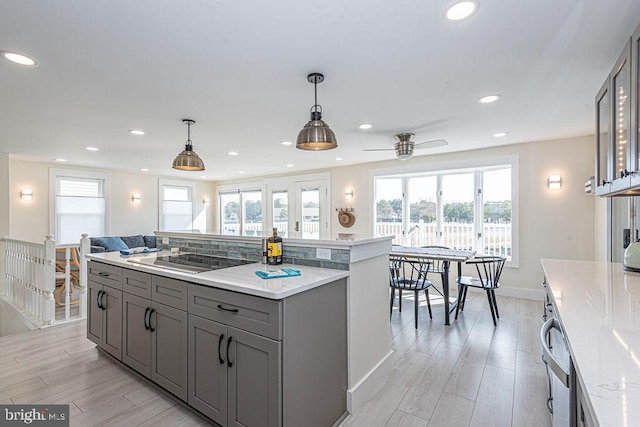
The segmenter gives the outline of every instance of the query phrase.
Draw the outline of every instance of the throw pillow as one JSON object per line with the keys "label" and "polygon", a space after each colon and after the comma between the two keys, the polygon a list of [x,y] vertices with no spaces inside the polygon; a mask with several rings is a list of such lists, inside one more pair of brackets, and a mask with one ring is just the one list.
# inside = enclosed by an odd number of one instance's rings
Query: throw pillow
{"label": "throw pillow", "polygon": [[123,242],[129,247],[127,248],[133,248],[144,247],[145,243],[142,235],[135,235],[131,236],[122,236],[120,237]]}
{"label": "throw pillow", "polygon": [[155,235],[153,236],[149,236],[145,235],[144,238],[144,246],[148,247],[149,248],[156,248],[157,246],[157,239]]}
{"label": "throw pillow", "polygon": [[95,238],[97,245],[104,247],[106,251],[110,252],[111,251],[117,251],[124,250],[128,249],[127,245],[124,243],[120,237],[101,237],[99,238]]}

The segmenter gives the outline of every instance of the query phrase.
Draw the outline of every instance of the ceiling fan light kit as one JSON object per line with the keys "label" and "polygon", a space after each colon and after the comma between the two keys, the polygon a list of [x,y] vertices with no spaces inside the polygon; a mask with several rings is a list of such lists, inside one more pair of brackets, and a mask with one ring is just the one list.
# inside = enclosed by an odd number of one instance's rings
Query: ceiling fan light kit
{"label": "ceiling fan light kit", "polygon": [[393,148],[386,148],[364,149],[362,151],[387,151],[394,150],[397,158],[402,161],[410,159],[412,156],[415,148],[432,148],[449,145],[446,140],[440,139],[416,143],[412,140],[414,133],[407,132],[394,135],[396,141]]}
{"label": "ceiling fan light kit", "polygon": [[315,101],[314,105],[311,109],[311,116],[310,120],[299,133],[296,142],[296,148],[304,150],[314,151],[329,150],[337,147],[337,141],[334,133],[326,123],[322,119],[322,107],[317,102],[317,84],[324,81],[324,76],[320,73],[312,73],[307,76],[307,80],[314,85]]}
{"label": "ceiling fan light kit", "polygon": [[185,150],[178,154],[174,160],[172,167],[175,169],[187,171],[201,171],[205,170],[203,161],[193,149],[192,142],[190,138],[190,126],[196,123],[194,120],[187,119],[183,119],[183,121],[188,127],[188,138],[185,146]]}

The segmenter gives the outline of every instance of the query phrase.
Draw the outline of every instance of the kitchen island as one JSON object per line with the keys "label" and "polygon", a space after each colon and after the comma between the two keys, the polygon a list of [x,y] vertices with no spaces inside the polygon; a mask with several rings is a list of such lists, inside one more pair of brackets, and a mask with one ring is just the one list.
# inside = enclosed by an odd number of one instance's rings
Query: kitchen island
{"label": "kitchen island", "polygon": [[334,424],[347,414],[347,285],[348,271],[295,265],[291,267],[301,271],[301,276],[264,280],[255,275],[255,271],[265,269],[259,262],[194,274],[130,261],[142,257],[152,259],[157,254],[123,257],[118,253],[88,254],[88,311],[87,336],[105,352],[221,425],[288,425],[325,426]]}
{"label": "kitchen island", "polygon": [[620,426],[640,426],[640,273],[626,272],[621,264],[585,261],[542,259],[542,264],[545,276],[556,311],[554,315],[560,321],[577,374],[578,396],[578,408],[577,421],[583,425]]}

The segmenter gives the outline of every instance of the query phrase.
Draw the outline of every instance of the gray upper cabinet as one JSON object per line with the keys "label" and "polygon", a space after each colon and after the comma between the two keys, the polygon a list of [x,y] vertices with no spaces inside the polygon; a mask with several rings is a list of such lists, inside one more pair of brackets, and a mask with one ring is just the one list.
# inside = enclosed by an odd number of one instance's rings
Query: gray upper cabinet
{"label": "gray upper cabinet", "polygon": [[[636,171],[640,171],[640,67],[640,24],[632,36],[630,43],[631,82],[631,108],[630,137],[635,151],[633,156],[635,161]],[[640,172],[631,176],[633,187],[640,187]]]}
{"label": "gray upper cabinet", "polygon": [[615,193],[626,190],[631,187],[631,173],[636,170],[634,155],[636,150],[632,147],[630,123],[631,119],[631,75],[630,42],[627,42],[614,67],[610,77],[611,83],[611,111],[613,115],[611,119],[611,142],[613,175],[611,183],[611,191]]}

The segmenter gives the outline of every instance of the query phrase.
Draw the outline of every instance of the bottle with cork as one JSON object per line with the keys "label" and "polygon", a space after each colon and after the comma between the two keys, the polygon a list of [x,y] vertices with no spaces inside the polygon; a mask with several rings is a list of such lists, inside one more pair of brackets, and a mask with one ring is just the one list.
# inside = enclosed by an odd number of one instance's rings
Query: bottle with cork
{"label": "bottle with cork", "polygon": [[283,251],[282,238],[277,235],[277,228],[273,228],[273,235],[267,239],[267,263],[270,265],[277,265],[282,264],[282,255]]}

